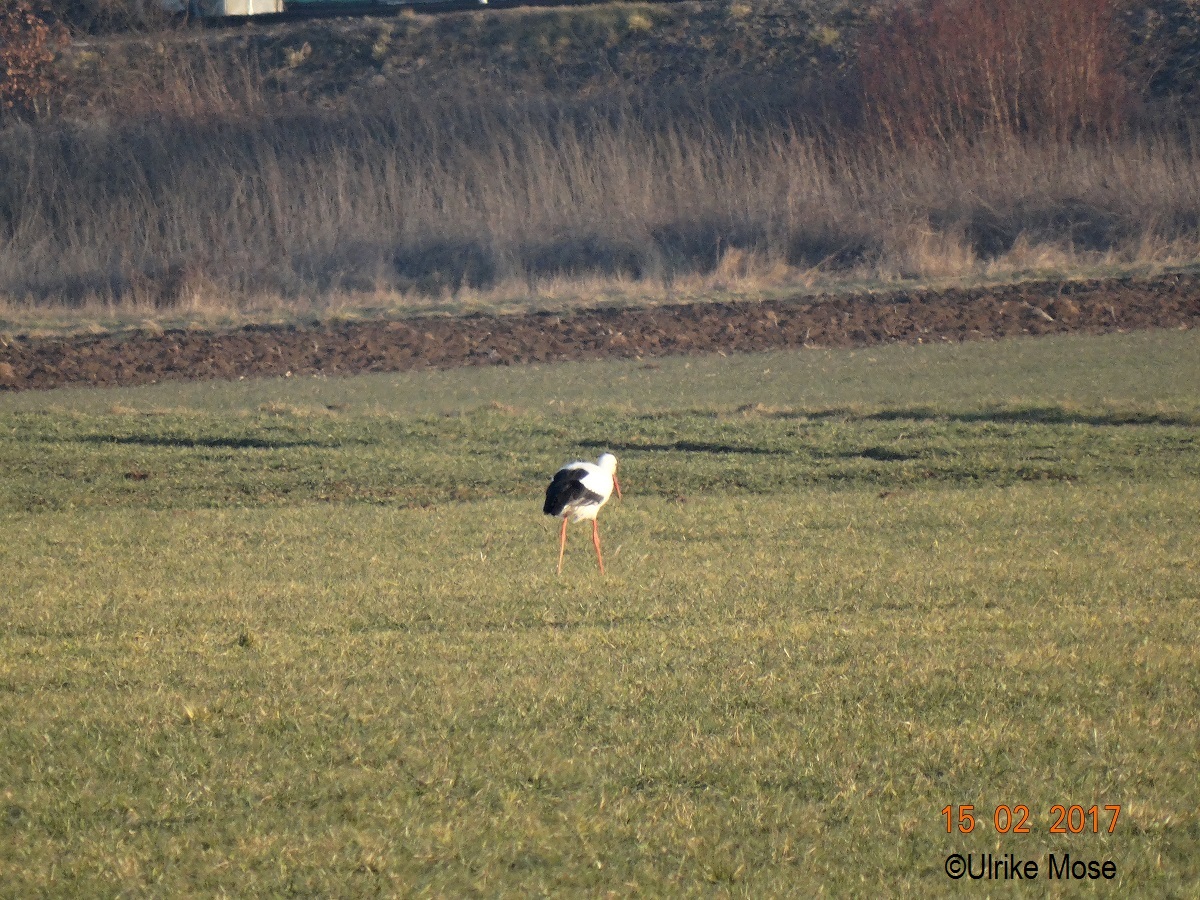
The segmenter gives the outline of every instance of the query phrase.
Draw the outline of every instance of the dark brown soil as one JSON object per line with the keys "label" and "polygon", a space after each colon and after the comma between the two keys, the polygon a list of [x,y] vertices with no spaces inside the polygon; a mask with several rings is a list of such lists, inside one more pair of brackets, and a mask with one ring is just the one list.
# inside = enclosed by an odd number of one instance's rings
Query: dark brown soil
{"label": "dark brown soil", "polygon": [[184,330],[62,337],[16,336],[0,347],[0,390],[43,389],[66,385],[135,385],[170,380],[318,374],[333,375],[479,365],[501,365],[619,357],[639,357],[811,347],[849,347],[875,344],[983,340],[1022,335],[1111,332],[1156,328],[1200,327],[1200,275],[1169,275],[1151,281],[1041,282],[986,289],[899,292],[885,295],[827,297],[755,302],[717,302],[628,309],[597,309],[564,314],[433,316],[394,321],[314,323],[310,325],[254,326],[219,332]]}

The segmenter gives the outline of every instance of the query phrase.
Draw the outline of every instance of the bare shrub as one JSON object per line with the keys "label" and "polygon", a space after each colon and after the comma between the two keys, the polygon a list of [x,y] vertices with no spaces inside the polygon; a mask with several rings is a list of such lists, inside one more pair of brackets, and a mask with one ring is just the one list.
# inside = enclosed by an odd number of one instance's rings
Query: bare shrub
{"label": "bare shrub", "polygon": [[55,69],[56,48],[65,42],[65,32],[52,21],[44,9],[30,0],[6,0],[0,8],[0,115],[35,115],[46,112],[62,80]]}
{"label": "bare shrub", "polygon": [[1119,0],[919,0],[915,4],[900,3],[860,41],[858,56],[867,121],[892,144],[944,143],[989,137],[1022,135],[1062,142],[1082,133],[1113,135],[1123,125],[1132,93],[1121,68],[1126,49],[1117,18]]}

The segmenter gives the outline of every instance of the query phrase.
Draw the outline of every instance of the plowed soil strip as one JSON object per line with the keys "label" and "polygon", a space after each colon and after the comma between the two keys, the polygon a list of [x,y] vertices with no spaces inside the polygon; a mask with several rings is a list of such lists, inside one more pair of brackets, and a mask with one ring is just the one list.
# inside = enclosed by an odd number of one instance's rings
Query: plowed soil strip
{"label": "plowed soil strip", "polygon": [[982,340],[1022,335],[1113,332],[1156,328],[1193,328],[1200,324],[1200,275],[1169,275],[1150,281],[1041,282],[986,289],[899,292],[887,295],[807,297],[776,301],[716,302],[641,308],[587,310],[563,314],[436,316],[373,322],[328,322],[309,325],[251,326],[225,331],[176,330],[48,338],[17,335],[0,347],[0,390],[44,389],[68,385],[118,386],[178,380],[321,374],[335,375],[481,365],[506,365],[619,357],[648,357],[719,352],[733,353],[807,347],[850,347],[876,344]]}

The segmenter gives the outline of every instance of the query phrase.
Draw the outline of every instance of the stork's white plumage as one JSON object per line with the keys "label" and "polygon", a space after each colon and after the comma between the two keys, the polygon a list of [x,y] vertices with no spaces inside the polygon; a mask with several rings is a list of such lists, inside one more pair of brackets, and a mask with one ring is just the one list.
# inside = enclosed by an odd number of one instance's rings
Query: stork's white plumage
{"label": "stork's white plumage", "polygon": [[593,541],[601,574],[604,574],[597,519],[599,511],[609,499],[614,491],[621,497],[621,490],[616,476],[617,460],[611,453],[603,453],[596,462],[577,461],[569,463],[558,470],[547,490],[543,511],[547,515],[562,516],[558,573],[561,574],[568,521],[577,522],[590,519],[592,523]]}

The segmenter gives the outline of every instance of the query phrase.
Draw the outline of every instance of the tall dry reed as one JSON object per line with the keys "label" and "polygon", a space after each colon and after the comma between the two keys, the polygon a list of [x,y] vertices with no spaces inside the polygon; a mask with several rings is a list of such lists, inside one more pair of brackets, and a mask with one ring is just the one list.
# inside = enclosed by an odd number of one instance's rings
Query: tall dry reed
{"label": "tall dry reed", "polygon": [[164,308],[201,300],[231,309],[267,297],[300,309],[331,302],[505,291],[529,294],[571,280],[661,286],[707,277],[802,279],[814,273],[874,278],[968,276],[1083,261],[1136,263],[1190,257],[1200,241],[1200,178],[1194,137],[1177,133],[1081,142],[1041,142],[1009,138],[912,151],[816,138],[782,126],[750,129],[707,121],[702,115],[669,119],[625,109],[578,116],[549,105],[393,99],[354,111],[12,127],[0,135],[0,294],[11,305],[74,307],[95,303]]}

